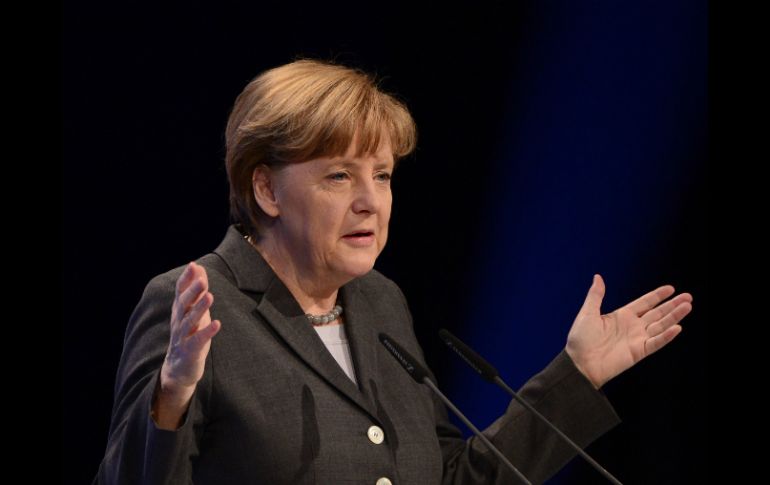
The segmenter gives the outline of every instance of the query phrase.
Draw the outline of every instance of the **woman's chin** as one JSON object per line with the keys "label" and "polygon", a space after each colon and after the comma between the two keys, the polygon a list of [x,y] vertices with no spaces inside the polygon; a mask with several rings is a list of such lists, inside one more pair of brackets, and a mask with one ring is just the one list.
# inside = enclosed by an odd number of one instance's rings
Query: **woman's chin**
{"label": "woman's chin", "polygon": [[374,266],[374,260],[369,258],[366,259],[362,258],[359,260],[353,261],[349,261],[340,269],[344,274],[348,275],[351,279],[363,276],[372,270]]}

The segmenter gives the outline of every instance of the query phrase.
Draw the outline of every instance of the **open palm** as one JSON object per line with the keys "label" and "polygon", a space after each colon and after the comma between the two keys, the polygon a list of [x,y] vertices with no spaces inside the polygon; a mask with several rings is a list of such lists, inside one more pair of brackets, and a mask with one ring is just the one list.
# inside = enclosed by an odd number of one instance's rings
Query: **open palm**
{"label": "open palm", "polygon": [[692,296],[688,293],[683,293],[665,302],[676,290],[670,285],[662,286],[608,314],[601,314],[601,303],[605,293],[604,281],[600,275],[595,275],[585,301],[574,322],[568,335],[566,350],[578,368],[594,385],[597,389],[611,379],[671,342],[683,330],[679,323],[692,309]]}

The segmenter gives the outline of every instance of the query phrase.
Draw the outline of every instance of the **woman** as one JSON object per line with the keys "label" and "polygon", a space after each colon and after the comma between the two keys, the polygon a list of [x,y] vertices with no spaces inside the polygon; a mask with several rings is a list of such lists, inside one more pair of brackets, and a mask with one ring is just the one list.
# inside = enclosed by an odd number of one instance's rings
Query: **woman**
{"label": "woman", "polygon": [[[444,406],[423,386],[416,384],[376,340],[383,331],[422,361],[406,300],[396,284],[371,268],[387,241],[391,204],[390,179],[397,161],[414,149],[416,137],[414,122],[404,106],[378,89],[367,75],[348,68],[316,61],[302,60],[269,70],[252,81],[237,98],[226,133],[232,224],[219,248],[195,262],[152,279],[129,322],[119,369],[108,447],[96,480],[105,483],[370,483],[375,484],[516,483],[509,471],[476,439],[466,440],[448,420]],[[566,349],[522,388],[522,395],[583,447],[619,421],[599,388],[610,379],[671,341],[682,330],[678,323],[691,309],[691,296],[684,293],[662,304],[675,290],[664,286],[606,316],[599,311],[605,285],[598,274],[569,334]],[[573,454],[515,402],[485,433],[533,483],[542,482],[571,458]]]}

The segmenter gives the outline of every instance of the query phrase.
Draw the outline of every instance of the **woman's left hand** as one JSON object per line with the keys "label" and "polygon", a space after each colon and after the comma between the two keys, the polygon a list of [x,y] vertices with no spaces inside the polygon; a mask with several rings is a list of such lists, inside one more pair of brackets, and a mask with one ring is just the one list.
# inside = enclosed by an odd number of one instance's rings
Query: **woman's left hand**
{"label": "woman's left hand", "polygon": [[567,340],[566,351],[580,371],[590,380],[597,389],[613,378],[669,343],[681,332],[682,328],[679,323],[692,309],[692,296],[688,293],[683,293],[668,301],[661,303],[674,293],[674,287],[669,285],[659,287],[609,314],[601,314],[601,303],[605,293],[605,287],[602,277],[596,274],[585,301],[570,330]]}

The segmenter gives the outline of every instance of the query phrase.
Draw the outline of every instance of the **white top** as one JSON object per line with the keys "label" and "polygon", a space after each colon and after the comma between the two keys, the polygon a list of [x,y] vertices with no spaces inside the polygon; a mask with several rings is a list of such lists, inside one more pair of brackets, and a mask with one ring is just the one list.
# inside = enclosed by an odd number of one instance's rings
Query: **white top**
{"label": "white top", "polygon": [[349,378],[357,385],[349,346],[343,324],[327,324],[329,325],[315,326],[313,327],[329,351]]}

